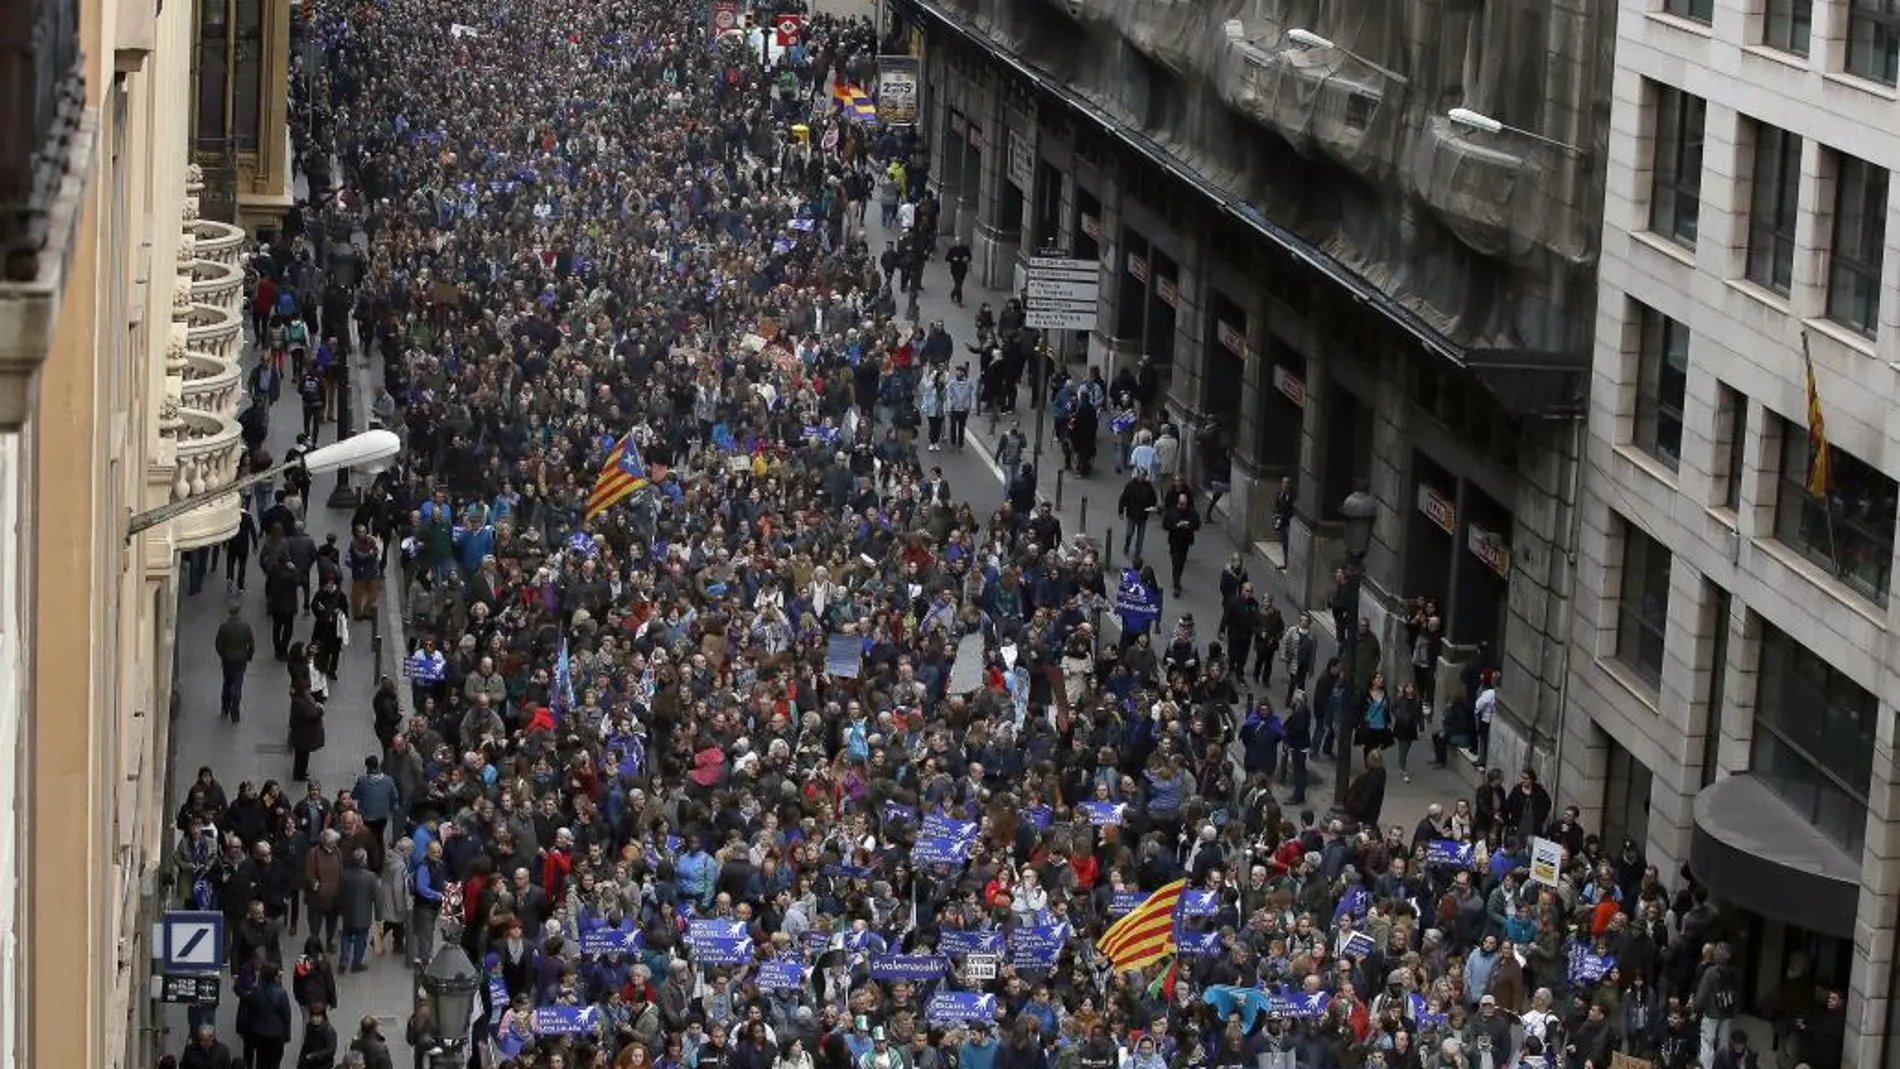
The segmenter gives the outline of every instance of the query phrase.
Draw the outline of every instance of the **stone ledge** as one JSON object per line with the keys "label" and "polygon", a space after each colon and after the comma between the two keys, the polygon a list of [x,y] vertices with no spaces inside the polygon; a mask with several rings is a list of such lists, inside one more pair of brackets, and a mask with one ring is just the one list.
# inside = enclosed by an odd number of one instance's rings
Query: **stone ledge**
{"label": "stone ledge", "polygon": [[50,240],[39,254],[37,276],[29,282],[0,282],[0,432],[20,429],[33,412],[33,379],[50,354],[67,283],[66,271],[90,183],[94,177],[98,130],[98,114],[89,108],[83,112],[68,147],[67,169],[49,213]]}

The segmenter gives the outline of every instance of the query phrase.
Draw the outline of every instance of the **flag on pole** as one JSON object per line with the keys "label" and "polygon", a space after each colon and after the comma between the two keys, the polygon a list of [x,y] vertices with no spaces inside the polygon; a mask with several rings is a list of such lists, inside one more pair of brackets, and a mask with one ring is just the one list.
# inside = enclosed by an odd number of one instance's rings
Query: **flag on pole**
{"label": "flag on pole", "polygon": [[1151,997],[1157,997],[1165,1004],[1171,1004],[1174,998],[1179,962],[1179,958],[1171,960],[1168,967],[1149,985],[1148,992]]}
{"label": "flag on pole", "polygon": [[1807,351],[1807,341],[1803,336],[1803,350],[1806,379],[1808,448],[1809,457],[1806,487],[1809,494],[1819,498],[1827,496],[1831,488],[1831,457],[1813,363]]}
{"label": "flag on pole", "polygon": [[649,483],[647,469],[629,430],[609,453],[589,497],[586,512],[586,519],[590,520]]}
{"label": "flag on pole", "polygon": [[1117,972],[1142,968],[1159,960],[1175,949],[1175,912],[1187,882],[1182,878],[1166,885],[1151,894],[1140,904],[1108,928],[1096,942],[1096,950],[1110,961]]}
{"label": "flag on pole", "polygon": [[861,89],[845,81],[834,81],[831,93],[834,110],[843,112],[847,117],[861,122],[874,123],[877,115],[875,102]]}

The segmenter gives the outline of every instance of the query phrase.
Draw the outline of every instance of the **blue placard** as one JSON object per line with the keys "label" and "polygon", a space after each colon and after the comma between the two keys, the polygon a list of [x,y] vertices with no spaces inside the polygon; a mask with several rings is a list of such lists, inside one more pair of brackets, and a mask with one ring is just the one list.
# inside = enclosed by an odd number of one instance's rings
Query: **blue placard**
{"label": "blue placard", "polygon": [[577,1035],[591,1035],[596,1033],[599,1017],[598,1006],[545,1006],[534,1009],[532,1028],[534,1034],[542,1036]]}
{"label": "blue placard", "polygon": [[856,879],[868,879],[874,876],[876,872],[874,868],[855,864],[839,862],[828,862],[821,866],[821,874],[835,878]]}
{"label": "blue placard", "polygon": [[1421,993],[1411,993],[1408,997],[1408,1003],[1411,1016],[1416,1024],[1422,1027],[1429,1027],[1438,1025],[1443,1023],[1446,1015],[1442,1013],[1434,1014],[1429,1012],[1428,1001]]}
{"label": "blue placard", "polygon": [[1324,1016],[1332,1000],[1332,993],[1327,991],[1311,992],[1290,992],[1283,990],[1271,994],[1269,1012],[1273,1015],[1292,1018],[1315,1018]]}
{"label": "blue placard", "polygon": [[1023,809],[1020,814],[1028,820],[1033,827],[1040,831],[1048,829],[1052,823],[1054,812],[1050,806],[1041,804]]}
{"label": "blue placard", "polygon": [[938,955],[873,955],[870,961],[869,973],[872,980],[887,981],[903,980],[917,982],[933,980],[942,977],[948,970],[948,960]]}
{"label": "blue placard", "polygon": [[926,1018],[930,1023],[946,1025],[962,1023],[993,1020],[995,1013],[995,995],[952,991],[936,993],[926,1006]]}
{"label": "blue placard", "polygon": [[940,952],[954,958],[961,958],[971,954],[1000,953],[1004,946],[1004,934],[999,931],[981,931],[965,929],[940,929],[938,933],[938,948]]}
{"label": "blue placard", "polygon": [[1177,910],[1182,916],[1195,917],[1211,916],[1217,911],[1219,903],[1217,893],[1211,890],[1185,891],[1178,900]]}
{"label": "blue placard", "polygon": [[968,861],[974,840],[927,837],[920,837],[913,846],[911,856],[914,865],[960,865]]}
{"label": "blue placard", "polygon": [[731,966],[744,964],[752,959],[753,944],[749,938],[702,937],[689,939],[693,959],[702,964]]}
{"label": "blue placard", "polygon": [[768,991],[794,991],[802,988],[804,981],[804,966],[799,962],[780,959],[764,962],[760,967],[757,976],[758,987]]}
{"label": "blue placard", "polygon": [[710,938],[742,938],[748,936],[744,921],[734,919],[695,919],[690,922],[687,934],[689,939]]}
{"label": "blue placard", "polygon": [[916,824],[918,820],[918,812],[915,807],[888,800],[882,805],[882,821],[887,825],[902,823]]}
{"label": "blue placard", "polygon": [[609,927],[599,927],[589,930],[583,930],[580,936],[580,947],[583,954],[591,956],[602,956],[610,954],[628,954],[638,951],[643,945],[643,935],[638,929],[626,930]]}
{"label": "blue placard", "polygon": [[1362,887],[1353,887],[1344,892],[1335,908],[1334,921],[1348,914],[1358,917],[1364,917],[1370,908],[1372,897],[1371,893]]}
{"label": "blue placard", "polygon": [[1111,916],[1121,916],[1131,912],[1145,901],[1150,895],[1146,892],[1136,890],[1112,891],[1108,908]]}
{"label": "blue placard", "polygon": [[1086,815],[1091,824],[1097,826],[1113,826],[1122,824],[1122,816],[1126,807],[1123,803],[1096,801],[1083,802],[1079,807]]}
{"label": "blue placard", "polygon": [[808,956],[816,957],[825,954],[831,949],[832,933],[814,929],[806,933],[805,944],[806,952]]}
{"label": "blue placard", "polygon": [[1342,957],[1363,959],[1373,952],[1375,944],[1371,935],[1365,932],[1354,932],[1341,947],[1341,953]]}
{"label": "blue placard", "polygon": [[1463,844],[1450,840],[1439,839],[1426,842],[1426,865],[1465,868],[1470,866],[1473,856],[1473,848],[1471,844]]}
{"label": "blue placard", "polygon": [[1573,984],[1594,983],[1603,979],[1616,962],[1613,955],[1602,955],[1583,949],[1579,945],[1569,955],[1569,978]]}
{"label": "blue placard", "polygon": [[1051,968],[1055,966],[1061,951],[1071,934],[1071,928],[1066,924],[1020,927],[1009,933],[1008,944],[1010,963],[1017,968]]}
{"label": "blue placard", "polygon": [[1184,958],[1201,958],[1218,957],[1222,952],[1220,932],[1218,930],[1203,932],[1178,932],[1176,939],[1178,953]]}
{"label": "blue placard", "polygon": [[978,830],[978,824],[973,821],[958,820],[939,813],[932,813],[923,817],[918,836],[958,840],[974,839]]}
{"label": "blue placard", "polygon": [[860,675],[864,640],[858,636],[845,634],[833,634],[828,638],[826,665],[826,674],[841,678],[856,678]]}

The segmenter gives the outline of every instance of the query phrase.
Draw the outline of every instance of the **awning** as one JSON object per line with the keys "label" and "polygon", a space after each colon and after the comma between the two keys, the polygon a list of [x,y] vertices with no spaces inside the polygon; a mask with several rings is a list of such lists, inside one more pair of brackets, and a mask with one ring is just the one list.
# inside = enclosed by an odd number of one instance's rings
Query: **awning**
{"label": "awning", "polygon": [[1715,898],[1769,918],[1823,934],[1852,940],[1859,896],[1860,862],[1815,828],[1754,776],[1736,775],[1720,780],[1697,793],[1693,805],[1694,825],[1689,864],[1693,874]]}

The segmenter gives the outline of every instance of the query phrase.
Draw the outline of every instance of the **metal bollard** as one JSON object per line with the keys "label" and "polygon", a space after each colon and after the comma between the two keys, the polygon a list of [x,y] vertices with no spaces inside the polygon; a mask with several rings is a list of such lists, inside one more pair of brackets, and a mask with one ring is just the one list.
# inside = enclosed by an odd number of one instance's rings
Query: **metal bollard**
{"label": "metal bollard", "polygon": [[1105,571],[1113,566],[1114,550],[1114,525],[1109,525],[1105,530],[1103,542],[1103,564]]}
{"label": "metal bollard", "polygon": [[378,597],[379,604],[373,608],[371,623],[371,640],[373,651],[373,674],[379,686],[384,673],[384,653],[382,637],[382,606]]}
{"label": "metal bollard", "polygon": [[1056,476],[1055,509],[1059,512],[1063,506],[1063,496],[1065,477],[1065,473],[1064,469],[1058,469]]}
{"label": "metal bollard", "polygon": [[1086,532],[1088,518],[1088,498],[1085,496],[1080,499],[1078,528],[1082,531]]}

